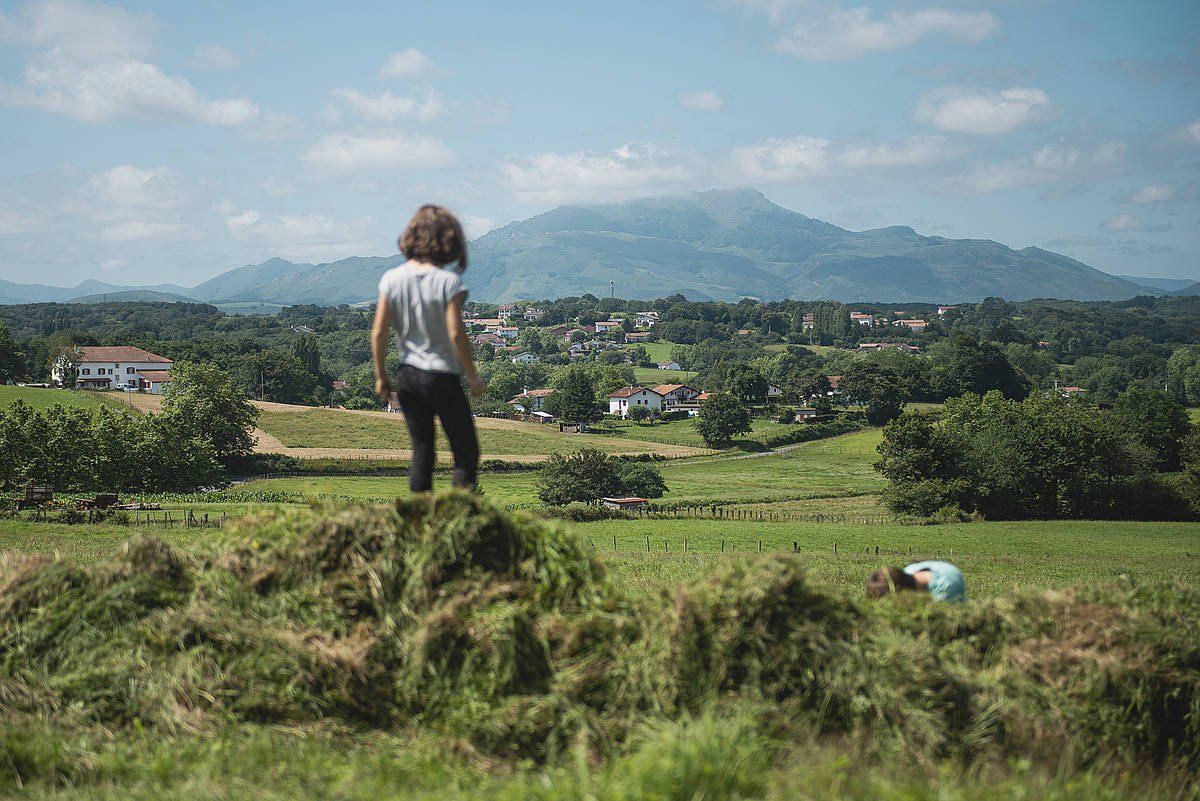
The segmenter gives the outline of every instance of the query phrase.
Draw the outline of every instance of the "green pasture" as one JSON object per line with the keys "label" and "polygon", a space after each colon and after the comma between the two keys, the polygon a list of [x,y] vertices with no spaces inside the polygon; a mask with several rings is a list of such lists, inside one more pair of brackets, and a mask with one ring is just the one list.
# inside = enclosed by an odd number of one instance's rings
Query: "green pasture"
{"label": "green pasture", "polygon": [[[290,447],[365,449],[408,449],[411,442],[402,416],[384,414],[349,414],[340,410],[316,409],[300,412],[262,410],[257,425]],[[476,428],[483,454],[539,455],[570,452],[586,446],[612,453],[636,452],[637,448],[626,443],[614,442],[611,437],[585,434],[564,434],[551,427],[530,425],[512,428]],[[437,428],[437,450],[448,453],[450,447],[439,424]]]}
{"label": "green pasture", "polygon": [[763,553],[792,552],[794,542],[815,581],[858,595],[869,571],[880,566],[936,558],[951,560],[966,572],[969,596],[991,597],[1027,588],[1060,589],[1097,582],[1114,583],[1169,581],[1193,587],[1200,579],[1200,524],[1114,521],[1041,521],[972,523],[932,526],[702,520],[701,519],[608,521],[577,524],[576,528],[588,537],[620,584],[647,590],[706,573],[722,560],[758,557],[760,541]]}
{"label": "green pasture", "polygon": [[655,362],[671,360],[671,352],[677,343],[666,341],[639,343],[644,346],[650,360]]}
{"label": "green pasture", "polygon": [[[595,429],[611,433],[622,438],[704,448],[704,441],[695,428],[693,419],[675,420],[667,422],[637,423],[626,420],[606,419]],[[800,424],[779,423],[765,418],[755,418],[752,422],[752,432],[735,440],[734,446],[751,450],[761,450],[761,443],[769,438],[795,431]]]}
{"label": "green pasture", "polygon": [[124,393],[116,392],[79,391],[62,389],[0,385],[0,409],[18,400],[35,409],[43,410],[54,405],[92,409],[102,405],[116,405],[124,402]]}
{"label": "green pasture", "polygon": [[663,384],[680,384],[689,382],[697,373],[692,371],[678,370],[662,370],[654,368],[634,367],[635,379],[639,385],[652,387]]}

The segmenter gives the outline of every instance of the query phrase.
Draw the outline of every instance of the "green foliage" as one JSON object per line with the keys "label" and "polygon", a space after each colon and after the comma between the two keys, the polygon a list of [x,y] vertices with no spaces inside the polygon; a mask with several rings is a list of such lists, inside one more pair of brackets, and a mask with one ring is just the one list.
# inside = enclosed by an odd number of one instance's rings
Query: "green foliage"
{"label": "green foliage", "polygon": [[752,429],[750,412],[735,397],[727,393],[715,393],[701,403],[698,417],[694,422],[694,426],[708,447],[717,448],[727,447],[738,434],[750,433]]}
{"label": "green foliage", "polygon": [[554,454],[539,472],[537,484],[539,497],[543,503],[554,506],[563,506],[575,502],[594,502],[600,498],[633,495],[654,498],[661,497],[667,488],[659,471],[649,463],[621,461],[593,448],[584,448],[568,455]]}
{"label": "green foliage", "polygon": [[212,449],[218,458],[226,460],[248,456],[253,449],[254,441],[251,433],[258,413],[256,408],[248,402],[229,376],[213,365],[179,362],[172,366],[172,380],[164,387],[162,412],[184,431],[195,437],[202,437],[211,443]]}
{"label": "green foliage", "polygon": [[91,409],[54,405],[43,411],[33,410],[18,400],[0,413],[0,486],[14,487],[27,480],[47,482],[59,490],[139,490],[162,491],[188,490],[221,482],[223,474],[210,441],[199,436],[169,413],[138,416],[102,406]]}
{"label": "green foliage", "polygon": [[948,401],[938,419],[927,415],[905,414],[885,428],[877,469],[890,480],[885,499],[896,512],[927,516],[949,505],[993,519],[1151,517],[1171,514],[1159,504],[1147,502],[1155,491],[1149,472],[1154,465],[1125,433],[1100,416],[1093,407],[1051,395],[1033,395],[1021,402],[1006,399],[997,391],[984,396],[968,395]]}
{"label": "green foliage", "polygon": [[571,366],[560,375],[555,384],[556,392],[554,396],[558,414],[567,422],[576,423],[590,423],[600,418],[602,410],[597,400],[597,387],[586,369],[580,366]]}
{"label": "green foliage", "polygon": [[959,334],[948,341],[931,379],[934,385],[947,397],[972,393],[982,395],[995,389],[1008,398],[1019,399],[1029,394],[1031,388],[1028,379],[1018,373],[1000,349],[992,342],[976,340],[972,337]]}
{"label": "green foliage", "polygon": [[863,406],[868,424],[879,426],[883,425],[899,416],[903,410],[906,399],[899,376],[890,369],[871,362],[858,362],[851,366],[843,375],[839,388],[848,402]]}
{"label": "green foliage", "polygon": [[1124,392],[1113,405],[1110,415],[1118,429],[1131,435],[1153,454],[1157,469],[1165,471],[1175,471],[1181,469],[1181,450],[1183,441],[1192,427],[1186,409],[1165,392],[1134,386]]}
{"label": "green foliage", "polygon": [[0,385],[22,378],[26,371],[26,356],[18,346],[4,321],[0,320]]}
{"label": "green foliage", "polygon": [[634,422],[644,422],[650,418],[650,408],[646,406],[635,405],[628,408],[626,415],[628,419]]}

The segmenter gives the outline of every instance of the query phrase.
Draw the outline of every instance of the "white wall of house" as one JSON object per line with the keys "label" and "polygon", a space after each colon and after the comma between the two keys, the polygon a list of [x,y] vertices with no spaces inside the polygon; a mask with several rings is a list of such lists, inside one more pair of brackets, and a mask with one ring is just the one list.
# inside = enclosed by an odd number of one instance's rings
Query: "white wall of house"
{"label": "white wall of house", "polygon": [[[77,383],[84,385],[83,379],[91,379],[85,383],[95,387],[116,389],[127,387],[140,388],[141,380],[138,374],[139,370],[168,370],[171,365],[160,362],[83,362],[78,365],[77,376]],[[96,379],[110,379],[106,388],[103,381],[96,382]],[[63,376],[59,373],[56,378],[60,383]]]}
{"label": "white wall of house", "polygon": [[630,408],[634,406],[642,406],[651,410],[662,412],[662,396],[645,388],[632,394],[628,397],[609,397],[609,413],[626,417]]}

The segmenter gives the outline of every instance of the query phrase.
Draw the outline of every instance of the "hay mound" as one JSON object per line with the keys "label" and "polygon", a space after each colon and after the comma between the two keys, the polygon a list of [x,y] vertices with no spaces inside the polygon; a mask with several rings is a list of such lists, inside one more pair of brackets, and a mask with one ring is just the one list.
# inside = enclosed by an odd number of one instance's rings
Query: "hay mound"
{"label": "hay mound", "polygon": [[246,523],[236,548],[208,557],[184,554],[157,540],[133,541],[111,562],[86,569],[47,559],[0,561],[0,717],[39,716],[60,725],[201,730],[230,722],[335,723],[387,729],[421,726],[491,757],[547,759],[581,741],[596,753],[612,752],[641,724],[683,719],[711,708],[750,711],[779,737],[835,733],[926,760],[1056,753],[1070,737],[1086,756],[1131,749],[1160,761],[1200,761],[1200,595],[1130,591],[1110,597],[1031,596],[957,608],[904,597],[868,606],[811,587],[796,556],[731,561],[707,577],[649,598],[628,599],[612,589],[582,538],[554,523],[504,512],[476,496],[455,493],[400,501],[394,508],[347,505],[279,514]]}

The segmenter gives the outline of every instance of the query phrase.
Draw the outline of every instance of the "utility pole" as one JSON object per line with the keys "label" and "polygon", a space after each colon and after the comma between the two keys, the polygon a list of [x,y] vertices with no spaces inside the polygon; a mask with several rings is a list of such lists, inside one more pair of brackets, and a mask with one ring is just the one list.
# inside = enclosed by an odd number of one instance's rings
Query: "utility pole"
{"label": "utility pole", "polygon": [[612,280],[610,280],[610,299],[615,299],[615,282]]}

